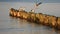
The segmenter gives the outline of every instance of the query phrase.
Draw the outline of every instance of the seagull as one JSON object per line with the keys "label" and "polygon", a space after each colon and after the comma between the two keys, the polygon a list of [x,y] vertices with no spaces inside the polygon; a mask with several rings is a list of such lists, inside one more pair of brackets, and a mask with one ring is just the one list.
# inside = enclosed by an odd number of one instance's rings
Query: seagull
{"label": "seagull", "polygon": [[38,6],[43,3],[41,2],[40,2],[35,5]]}

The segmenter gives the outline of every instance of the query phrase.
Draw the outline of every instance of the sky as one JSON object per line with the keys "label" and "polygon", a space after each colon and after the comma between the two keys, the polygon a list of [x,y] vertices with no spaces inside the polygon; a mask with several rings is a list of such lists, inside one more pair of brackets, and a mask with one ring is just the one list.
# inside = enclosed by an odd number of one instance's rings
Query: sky
{"label": "sky", "polygon": [[0,2],[39,2],[50,3],[60,3],[60,0],[0,0]]}

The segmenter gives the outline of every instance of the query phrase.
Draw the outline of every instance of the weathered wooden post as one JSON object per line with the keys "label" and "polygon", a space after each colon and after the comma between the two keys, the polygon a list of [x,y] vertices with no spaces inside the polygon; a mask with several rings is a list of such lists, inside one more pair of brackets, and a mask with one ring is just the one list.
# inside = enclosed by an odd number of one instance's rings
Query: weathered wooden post
{"label": "weathered wooden post", "polygon": [[9,14],[11,16],[13,16],[13,10],[15,9],[11,8]]}
{"label": "weathered wooden post", "polygon": [[58,17],[57,22],[57,29],[59,29],[60,31],[60,17]]}

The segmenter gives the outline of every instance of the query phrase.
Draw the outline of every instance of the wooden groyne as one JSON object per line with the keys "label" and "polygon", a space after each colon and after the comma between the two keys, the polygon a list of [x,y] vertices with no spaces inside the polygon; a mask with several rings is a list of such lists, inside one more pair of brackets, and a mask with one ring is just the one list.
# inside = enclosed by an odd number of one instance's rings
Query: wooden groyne
{"label": "wooden groyne", "polygon": [[28,12],[27,12],[24,10],[17,10],[13,8],[11,8],[9,14],[10,16],[20,18],[25,19],[29,21],[41,24],[52,27],[52,28],[59,29],[60,31],[60,17],[52,16],[53,15],[48,15],[40,13]]}

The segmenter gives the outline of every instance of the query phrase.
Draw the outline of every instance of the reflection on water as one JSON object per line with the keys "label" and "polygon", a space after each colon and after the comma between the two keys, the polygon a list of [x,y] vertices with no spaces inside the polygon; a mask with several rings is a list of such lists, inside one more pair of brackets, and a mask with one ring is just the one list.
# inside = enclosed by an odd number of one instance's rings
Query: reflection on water
{"label": "reflection on water", "polygon": [[[9,22],[8,20],[5,21],[0,23],[1,24],[2,23],[4,24],[0,25],[1,26],[5,26],[4,27],[0,27],[0,34],[60,34],[60,31],[56,31],[56,30],[46,26],[41,25],[34,23],[29,22],[25,20],[13,17],[9,17]],[[6,24],[7,22],[8,21],[8,24]]]}
{"label": "reflection on water", "polygon": [[[29,5],[28,7],[30,6],[31,7],[33,4],[31,5],[31,3],[29,4],[29,3],[26,3],[26,5],[24,3],[22,4],[21,3],[16,3],[16,4],[15,3],[12,3],[10,2],[10,3],[4,3],[4,2],[0,2],[0,34],[60,34],[60,31],[54,29],[46,26],[40,25],[39,24],[33,23],[32,22],[28,22],[29,21],[23,20],[24,19],[14,18],[9,16],[9,10],[8,9],[12,7],[14,7],[14,8],[19,8],[22,5],[22,6],[26,6],[28,4]],[[57,15],[60,14],[59,12]],[[58,6],[59,7],[60,5]],[[44,12],[44,13],[46,13]],[[20,4],[20,5],[19,4]],[[18,6],[17,6],[18,5]],[[31,6],[30,5],[31,5]],[[50,6],[50,5],[49,6]],[[50,12],[49,12],[50,13]],[[53,14],[53,13],[52,13]]]}

